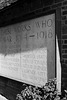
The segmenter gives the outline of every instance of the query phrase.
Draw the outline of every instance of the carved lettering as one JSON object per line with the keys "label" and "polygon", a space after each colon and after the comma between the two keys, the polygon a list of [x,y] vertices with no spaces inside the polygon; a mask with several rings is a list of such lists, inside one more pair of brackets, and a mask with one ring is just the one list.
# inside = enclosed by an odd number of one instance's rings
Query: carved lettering
{"label": "carved lettering", "polygon": [[40,23],[38,22],[36,22],[36,27],[39,28],[40,28]]}
{"label": "carved lettering", "polygon": [[53,23],[52,19],[48,19],[47,22],[47,26],[50,27],[51,27]]}
{"label": "carved lettering", "polygon": [[53,36],[53,34],[51,28],[48,32],[48,38],[52,38]]}
{"label": "carved lettering", "polygon": [[42,28],[46,27],[47,25],[46,19],[45,21],[42,21]]}
{"label": "carved lettering", "polygon": [[31,27],[32,26],[29,25],[25,26],[25,29],[28,31],[32,30],[31,29]]}

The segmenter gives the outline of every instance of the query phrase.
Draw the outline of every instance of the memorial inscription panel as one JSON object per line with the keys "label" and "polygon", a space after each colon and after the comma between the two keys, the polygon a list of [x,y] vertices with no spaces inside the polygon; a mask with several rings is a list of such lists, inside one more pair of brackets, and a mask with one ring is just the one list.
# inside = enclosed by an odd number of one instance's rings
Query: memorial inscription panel
{"label": "memorial inscription panel", "polygon": [[2,75],[9,78],[13,79],[30,84],[34,85],[38,85],[39,86],[44,85],[47,81],[49,77],[50,74],[52,79],[52,75],[54,76],[55,72],[51,75],[50,68],[53,71],[56,71],[54,70],[55,68],[55,14],[50,14],[52,15],[43,16],[38,18],[23,22],[13,25],[8,26],[0,29],[0,75]]}

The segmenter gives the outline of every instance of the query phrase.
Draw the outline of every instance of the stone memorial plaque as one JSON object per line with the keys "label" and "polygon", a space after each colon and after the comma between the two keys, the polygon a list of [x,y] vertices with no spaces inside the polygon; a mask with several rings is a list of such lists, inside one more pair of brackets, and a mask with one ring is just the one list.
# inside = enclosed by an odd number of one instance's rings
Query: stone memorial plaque
{"label": "stone memorial plaque", "polygon": [[0,29],[0,75],[13,79],[26,83],[34,85],[41,86],[45,84],[48,80],[50,78],[56,77],[55,76],[55,14],[52,14],[44,16],[38,18],[32,19],[28,21],[23,22],[13,25],[9,25],[11,26],[4,27]]}

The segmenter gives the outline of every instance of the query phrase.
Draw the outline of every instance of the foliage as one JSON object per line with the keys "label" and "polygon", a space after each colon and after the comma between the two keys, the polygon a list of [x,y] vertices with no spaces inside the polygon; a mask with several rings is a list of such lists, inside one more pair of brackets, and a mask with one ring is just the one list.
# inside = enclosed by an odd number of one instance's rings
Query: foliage
{"label": "foliage", "polygon": [[[44,85],[45,86],[39,87],[34,86],[36,87],[32,86],[26,86],[24,90],[22,90],[20,94],[17,94],[16,100],[60,100],[60,96],[58,96],[58,90],[56,88],[56,79],[52,79],[48,81],[49,82]],[[64,100],[66,100],[65,98]]]}

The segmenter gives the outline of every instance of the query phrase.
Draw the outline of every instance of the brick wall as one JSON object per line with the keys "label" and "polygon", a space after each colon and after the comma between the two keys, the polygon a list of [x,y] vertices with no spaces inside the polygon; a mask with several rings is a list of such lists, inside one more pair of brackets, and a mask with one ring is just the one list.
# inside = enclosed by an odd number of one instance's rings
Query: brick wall
{"label": "brick wall", "polygon": [[61,41],[62,39],[61,43],[62,41],[61,48],[61,57],[62,71],[62,84],[63,88],[67,88],[67,0],[65,2],[64,0],[61,10]]}
{"label": "brick wall", "polygon": [[[0,11],[0,26],[5,26],[9,24],[15,23],[19,23],[17,22],[25,20],[29,18],[33,18],[37,16],[39,14],[45,13],[54,10],[56,11],[56,29],[55,31],[58,38],[59,47],[61,60],[62,70],[62,89],[67,87],[67,0],[23,0],[23,4],[22,4],[22,0],[20,0],[21,2],[17,2],[16,4],[6,8]],[[4,79],[6,80],[6,78],[4,78],[1,80],[0,81],[0,86],[1,88],[2,87],[0,90],[0,92],[4,94],[5,96],[6,94],[4,93],[7,93],[7,97],[9,97],[9,94],[6,92],[4,92],[4,87],[5,89],[5,91],[9,91],[9,89],[11,93],[10,93],[11,95],[12,91],[14,92],[14,96],[12,98],[15,98],[16,94],[21,90],[21,86],[20,88],[19,84],[21,85],[23,84],[9,79],[7,79],[7,82],[3,80]],[[2,83],[4,84],[1,87],[1,84]],[[14,90],[13,88],[14,86]],[[12,100],[14,99],[10,99]]]}

